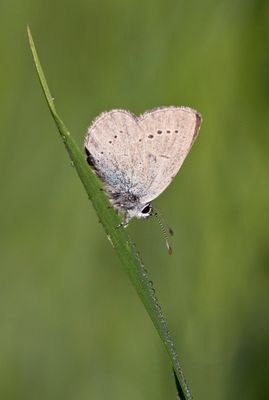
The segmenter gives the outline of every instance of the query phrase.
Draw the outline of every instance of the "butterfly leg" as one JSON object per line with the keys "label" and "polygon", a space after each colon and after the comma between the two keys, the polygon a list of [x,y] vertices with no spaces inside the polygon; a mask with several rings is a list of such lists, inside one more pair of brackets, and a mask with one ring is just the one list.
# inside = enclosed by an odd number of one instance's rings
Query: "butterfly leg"
{"label": "butterfly leg", "polygon": [[117,228],[121,227],[126,228],[128,225],[130,220],[130,216],[129,218],[127,211],[124,215],[123,220],[117,227]]}

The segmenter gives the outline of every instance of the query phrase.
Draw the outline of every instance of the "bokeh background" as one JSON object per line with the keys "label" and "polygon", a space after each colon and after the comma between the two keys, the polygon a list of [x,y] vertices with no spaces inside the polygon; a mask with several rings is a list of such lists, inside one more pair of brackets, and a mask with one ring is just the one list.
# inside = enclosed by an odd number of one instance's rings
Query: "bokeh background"
{"label": "bokeh background", "polygon": [[160,230],[155,221],[134,221],[129,228],[153,281],[173,336],[193,395],[195,399],[268,399],[269,355],[268,347],[269,181],[269,2],[260,0],[205,1],[161,0],[69,0],[1,0],[0,7],[0,174],[1,178],[0,215],[0,398],[11,400],[162,399],[175,399],[176,393],[169,360],[155,330],[106,237],[80,182],[72,168],[41,93],[27,42],[26,25],[30,25],[59,113],[81,147],[87,126],[100,112],[114,108],[126,108],[137,114],[160,105],[188,105],[200,111],[204,120],[200,135],[177,178],[155,203],[175,231],[172,257],[168,256]]}

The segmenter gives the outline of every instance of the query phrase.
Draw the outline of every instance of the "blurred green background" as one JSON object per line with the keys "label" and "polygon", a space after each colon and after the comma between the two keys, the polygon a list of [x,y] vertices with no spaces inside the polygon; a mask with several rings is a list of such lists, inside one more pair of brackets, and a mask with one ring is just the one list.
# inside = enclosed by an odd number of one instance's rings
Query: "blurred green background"
{"label": "blurred green background", "polygon": [[126,108],[137,114],[160,105],[188,105],[201,112],[204,120],[200,135],[177,178],[155,203],[175,231],[172,257],[168,256],[160,230],[155,221],[134,221],[129,228],[153,281],[173,335],[194,399],[269,399],[268,301],[269,127],[269,1],[102,0],[57,1],[53,0],[0,0],[0,107],[1,222],[0,316],[0,399],[82,400],[95,399],[175,399],[176,393],[169,360],[155,330],[102,229],[75,172],[72,168],[41,93],[27,42],[26,25],[30,25],[59,113],[81,147],[87,126],[100,112],[114,108]]}

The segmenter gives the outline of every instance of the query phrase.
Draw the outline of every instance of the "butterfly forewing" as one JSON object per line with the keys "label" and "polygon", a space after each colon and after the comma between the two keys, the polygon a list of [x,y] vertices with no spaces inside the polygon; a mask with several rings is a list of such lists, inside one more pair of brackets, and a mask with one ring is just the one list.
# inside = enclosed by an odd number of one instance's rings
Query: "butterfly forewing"
{"label": "butterfly forewing", "polygon": [[154,199],[165,190],[179,170],[187,155],[198,133],[201,122],[201,116],[194,110],[184,107],[170,107],[157,109],[147,112],[140,117],[140,124],[144,132],[146,143],[146,150],[144,154],[144,163],[146,167],[148,179],[147,185],[141,198],[141,202],[145,203]]}

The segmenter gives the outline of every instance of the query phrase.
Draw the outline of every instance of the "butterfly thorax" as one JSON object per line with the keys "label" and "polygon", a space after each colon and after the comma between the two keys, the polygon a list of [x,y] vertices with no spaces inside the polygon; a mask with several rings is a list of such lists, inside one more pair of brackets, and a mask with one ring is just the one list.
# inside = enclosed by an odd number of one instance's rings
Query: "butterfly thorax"
{"label": "butterfly thorax", "polygon": [[115,191],[115,189],[106,184],[106,191],[111,202],[114,208],[121,213],[124,214],[124,225],[127,225],[129,221],[133,218],[148,218],[151,214],[151,206],[148,202],[147,204],[141,203],[140,198],[135,194],[130,191]]}

